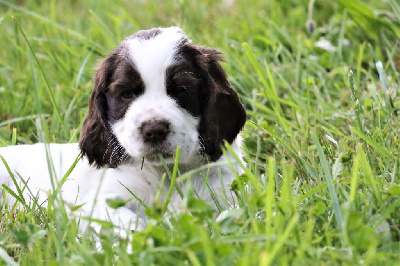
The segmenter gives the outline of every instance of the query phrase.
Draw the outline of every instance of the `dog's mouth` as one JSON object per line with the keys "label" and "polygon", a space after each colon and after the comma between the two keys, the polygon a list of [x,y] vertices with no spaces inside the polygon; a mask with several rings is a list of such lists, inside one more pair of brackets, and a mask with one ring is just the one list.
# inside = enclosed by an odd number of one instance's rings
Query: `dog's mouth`
{"label": "dog's mouth", "polygon": [[174,157],[174,153],[171,152],[165,149],[161,149],[149,149],[147,153],[143,156],[144,158],[144,160],[155,163],[160,163],[161,161],[161,159],[165,161]]}

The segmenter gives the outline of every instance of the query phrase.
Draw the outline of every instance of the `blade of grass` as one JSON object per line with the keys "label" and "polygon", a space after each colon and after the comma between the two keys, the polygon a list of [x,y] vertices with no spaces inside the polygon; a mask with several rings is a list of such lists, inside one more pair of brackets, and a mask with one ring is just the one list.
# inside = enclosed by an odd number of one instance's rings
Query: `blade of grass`
{"label": "blade of grass", "polygon": [[218,198],[215,193],[211,186],[210,186],[207,181],[206,186],[207,184],[207,190],[208,188],[211,197],[214,203],[217,208],[218,212],[222,212],[223,210],[223,209],[218,199]]}
{"label": "blade of grass", "polygon": [[325,154],[317,137],[315,133],[311,133],[311,137],[313,141],[316,146],[318,155],[320,160],[320,163],[324,172],[324,176],[326,181],[328,185],[328,189],[330,194],[336,220],[339,232],[343,234],[343,220],[341,211],[338,198],[329,167]]}
{"label": "blade of grass", "polygon": [[15,128],[13,128],[12,132],[12,136],[11,145],[16,145],[17,139],[17,129]]}
{"label": "blade of grass", "polygon": [[268,179],[266,183],[268,184],[266,193],[265,204],[266,219],[265,224],[266,241],[265,246],[267,251],[271,250],[271,237],[273,233],[273,218],[274,220],[273,211],[273,207],[275,204],[275,158],[273,157],[269,157],[268,162]]}
{"label": "blade of grass", "polygon": [[57,187],[53,195],[57,195],[59,192],[61,188],[73,170],[77,164],[82,158],[82,153],[79,153],[78,155],[71,166],[69,168],[60,181],[59,183],[58,181]]}
{"label": "blade of grass", "polygon": [[[261,67],[256,58],[248,43],[243,43],[242,45],[251,63],[262,83],[266,91],[265,96],[269,99],[272,104],[272,106],[277,117],[280,125],[284,128],[286,133],[292,136],[292,131],[288,125],[287,121],[284,117],[280,104],[276,101],[272,101],[269,97],[271,94],[274,98],[278,98],[278,93],[277,95],[275,84],[272,77],[270,70],[267,63],[265,62],[268,81],[266,78],[261,68]],[[268,82],[269,79],[269,84]]]}
{"label": "blade of grass", "polygon": [[[327,183],[323,183],[323,184],[317,186],[311,189],[302,195],[301,196],[297,196],[297,201],[295,202],[299,203],[312,196],[324,190],[328,187],[328,185]],[[333,180],[334,185],[339,184],[349,184],[351,183],[351,179],[336,179],[338,180]]]}
{"label": "blade of grass", "polygon": [[70,29],[61,24],[54,21],[48,18],[31,11],[21,7],[13,4],[8,1],[6,1],[0,0],[0,4],[2,4],[8,7],[26,14],[38,20],[49,24],[61,30],[66,32],[70,35],[75,37],[76,38],[81,40],[93,47],[94,48],[91,49],[96,50],[97,54],[102,54],[102,52],[99,52],[105,49],[97,43],[90,40],[84,35],[76,31]]}
{"label": "blade of grass", "polygon": [[[29,208],[24,198],[23,193],[19,186],[14,174],[11,170],[8,164],[2,155],[0,155],[0,158],[6,169],[17,191],[18,195],[18,196],[14,193],[12,192],[10,188],[9,188],[3,184],[2,187],[4,188],[11,194],[20,202],[27,208],[29,209]],[[13,193],[10,193],[11,192]]]}
{"label": "blade of grass", "polygon": [[383,156],[387,157],[393,160],[396,160],[396,157],[385,148],[383,147],[374,140],[363,133],[361,132],[357,129],[353,127],[350,127],[351,131],[361,138],[363,140],[373,148],[379,153]]}
{"label": "blade of grass", "polygon": [[315,170],[314,166],[313,166],[308,162],[301,157],[290,147],[286,144],[286,142],[281,139],[277,134],[266,128],[251,121],[248,121],[258,127],[263,129],[267,133],[273,137],[279,144],[283,146],[295,157],[300,161],[305,164],[312,169]]}
{"label": "blade of grass", "polygon": [[217,167],[229,165],[229,162],[212,162],[214,163],[210,163],[202,165],[202,166],[187,172],[180,175],[178,179],[177,178],[177,182],[181,182],[189,178],[194,175],[212,167]]}
{"label": "blade of grass", "polygon": [[156,194],[154,198],[154,202],[156,202],[157,203],[161,194],[162,194],[163,189],[165,180],[167,175],[164,172],[161,177],[161,181],[159,182],[158,187]]}
{"label": "blade of grass", "polygon": [[205,229],[203,228],[201,228],[200,233],[201,242],[205,253],[207,265],[213,266],[215,265],[212,247],[211,242]]}
{"label": "blade of grass", "polygon": [[359,128],[360,131],[363,132],[362,124],[360,114],[361,107],[356,93],[356,89],[354,86],[354,80],[353,73],[350,69],[348,76],[348,80],[351,97],[354,104],[355,105],[354,108],[357,120],[357,124]]}
{"label": "blade of grass", "polygon": [[395,211],[398,206],[400,206],[400,197],[398,197],[395,201],[387,206],[385,205],[383,205],[383,209],[382,210],[378,210],[377,214],[374,216],[372,218],[369,223],[370,224],[372,225],[374,229],[376,229],[380,226],[382,222],[389,218],[391,214]]}
{"label": "blade of grass", "polygon": [[10,257],[6,251],[2,248],[0,246],[0,258],[4,261],[6,265],[11,266],[15,266],[20,265],[14,261],[12,257]]}
{"label": "blade of grass", "polygon": [[[361,77],[362,65],[364,54],[365,47],[365,43],[363,43],[360,45],[359,52],[357,58],[357,62],[356,77],[356,81],[357,89],[359,90],[361,87],[361,82],[360,84]],[[359,93],[361,92],[357,91],[357,95],[359,95]]]}
{"label": "blade of grass", "polygon": [[397,115],[397,110],[394,110],[394,112],[393,111],[394,106],[393,105],[393,100],[391,97],[391,93],[389,89],[389,86],[387,78],[385,72],[383,68],[383,65],[381,61],[378,61],[376,64],[376,68],[378,72],[380,81],[382,85],[382,86],[385,90],[386,93],[384,94],[385,96],[386,105],[389,111],[389,113],[394,113]]}
{"label": "blade of grass", "polygon": [[276,91],[272,89],[268,83],[267,79],[266,79],[264,74],[257,60],[248,43],[243,43],[242,46],[244,49],[253,67],[261,81],[266,91],[266,95],[267,97],[270,95],[277,97],[277,95]]}
{"label": "blade of grass", "polygon": [[23,121],[28,120],[39,118],[46,118],[51,116],[47,114],[40,114],[38,115],[30,115],[22,117],[13,118],[2,122],[0,123],[0,127],[8,126],[9,125],[19,122]]}
{"label": "blade of grass", "polygon": [[375,198],[380,205],[382,201],[382,200],[380,192],[378,187],[379,183],[378,179],[375,177],[373,173],[370,165],[364,150],[361,145],[359,145],[357,151],[359,155],[360,163],[361,167],[360,167],[368,179],[369,183],[373,190]]}
{"label": "blade of grass", "polygon": [[[169,168],[161,154],[159,152],[158,156],[161,162],[161,163],[166,171],[168,175],[168,177],[171,182],[172,178],[172,174]],[[179,194],[182,199],[183,199],[184,195],[181,189],[177,183],[175,183],[175,188]]]}
{"label": "blade of grass", "polygon": [[30,209],[28,205],[26,204],[23,196],[21,197],[16,194],[11,188],[4,184],[2,184],[2,189],[3,189],[9,193],[9,194],[15,198],[17,202],[19,202],[28,210]]}
{"label": "blade of grass", "polygon": [[[358,179],[358,174],[360,165],[360,161],[359,154],[358,152],[356,157],[355,157],[353,165],[351,182],[350,187],[350,196],[349,200],[353,203],[354,202],[356,198],[356,194]],[[361,149],[358,147],[362,144],[357,144],[356,150]]]}
{"label": "blade of grass", "polygon": [[[257,192],[257,194],[262,194],[262,191],[260,186],[260,182],[249,169],[245,166],[243,162],[237,155],[233,150],[231,146],[225,140],[225,146],[226,150],[230,152],[234,158],[241,166],[250,182],[256,190]],[[223,153],[224,155],[228,160],[229,163],[229,157],[225,150],[223,148]],[[236,170],[232,168],[230,169],[234,172]],[[229,165],[232,167],[233,167],[231,163]]]}
{"label": "blade of grass", "polygon": [[164,214],[167,209],[168,205],[174,189],[175,187],[177,174],[178,172],[178,167],[179,163],[181,146],[177,146],[177,148],[175,158],[175,162],[171,178],[171,182],[169,190],[163,207],[163,212]]}
{"label": "blade of grass", "polygon": [[202,265],[198,259],[193,251],[188,248],[186,248],[185,251],[192,265],[196,266],[200,266]]}
{"label": "blade of grass", "polygon": [[78,72],[75,84],[75,88],[78,88],[79,84],[81,80],[81,78],[83,74],[83,73],[88,61],[93,53],[92,49],[87,56],[86,56],[81,65]]}
{"label": "blade of grass", "polygon": [[[30,69],[32,85],[34,89],[35,93],[35,99],[37,111],[40,114],[42,114],[42,105],[41,105],[39,89],[38,83],[36,79],[36,73],[34,65],[34,61],[32,58],[32,54],[29,50],[29,46],[30,45],[26,44],[26,51],[29,68]],[[40,116],[39,119],[41,119]]]}
{"label": "blade of grass", "polygon": [[92,10],[90,10],[90,13],[102,30],[101,31],[102,37],[106,39],[110,47],[112,47],[116,45],[116,38],[114,34],[114,31],[110,29],[104,21]]}
{"label": "blade of grass", "polygon": [[119,180],[118,182],[134,197],[142,206],[145,206],[143,207],[148,208],[148,205],[147,205],[138,197],[127,187],[122,183]]}
{"label": "blade of grass", "polygon": [[63,122],[59,108],[55,100],[55,98],[52,90],[45,74],[41,64],[36,56],[34,51],[30,43],[25,34],[25,33],[16,19],[14,17],[14,20],[16,24],[24,38],[29,47],[30,50],[38,66],[46,85],[46,88],[54,109],[60,121],[61,128],[65,135],[66,136],[68,136],[68,133]]}
{"label": "blade of grass", "polygon": [[282,248],[282,247],[289,236],[289,235],[297,223],[299,219],[299,214],[295,214],[290,220],[284,232],[279,236],[270,253],[267,254],[266,262],[266,266],[267,265],[273,264],[272,263],[275,258],[277,254]]}

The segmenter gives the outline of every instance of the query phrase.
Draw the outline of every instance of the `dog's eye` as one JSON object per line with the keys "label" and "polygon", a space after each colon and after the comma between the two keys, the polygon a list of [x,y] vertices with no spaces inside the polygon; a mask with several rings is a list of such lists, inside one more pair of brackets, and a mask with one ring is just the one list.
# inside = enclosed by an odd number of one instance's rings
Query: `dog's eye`
{"label": "dog's eye", "polygon": [[174,94],[178,94],[189,93],[188,88],[190,88],[190,86],[186,85],[176,85],[178,86],[174,86],[171,90]]}
{"label": "dog's eye", "polygon": [[132,90],[128,90],[126,91],[121,94],[121,98],[126,99],[132,99],[134,96],[134,92]]}

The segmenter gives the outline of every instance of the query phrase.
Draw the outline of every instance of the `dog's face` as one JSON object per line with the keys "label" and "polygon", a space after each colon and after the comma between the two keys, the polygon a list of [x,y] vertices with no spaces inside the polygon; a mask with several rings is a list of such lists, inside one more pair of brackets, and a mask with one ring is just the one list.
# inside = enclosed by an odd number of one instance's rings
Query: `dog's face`
{"label": "dog's face", "polygon": [[96,73],[95,84],[90,101],[88,115],[83,124],[80,141],[80,148],[89,161],[99,167],[106,165],[116,167],[128,157],[137,161],[145,160],[155,163],[159,163],[158,154],[162,154],[167,163],[172,162],[177,146],[181,146],[181,163],[190,163],[194,156],[200,153],[215,161],[222,155],[221,146],[225,140],[231,143],[244,125],[246,117],[244,109],[235,91],[228,82],[226,75],[220,64],[220,52],[196,45],[190,41],[180,29],[173,27],[140,31],[126,39],[102,61]]}

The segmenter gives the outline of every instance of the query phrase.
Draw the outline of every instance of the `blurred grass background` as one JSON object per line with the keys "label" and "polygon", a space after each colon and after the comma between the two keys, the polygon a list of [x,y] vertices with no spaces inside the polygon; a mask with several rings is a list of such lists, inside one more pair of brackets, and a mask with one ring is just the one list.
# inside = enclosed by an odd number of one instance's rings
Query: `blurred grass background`
{"label": "blurred grass background", "polygon": [[[381,264],[394,265],[398,263],[400,247],[399,127],[400,5],[397,0],[337,1],[320,0],[254,1],[237,0],[173,1],[55,1],[0,1],[0,145],[39,142],[77,142],[80,126],[87,112],[87,103],[93,84],[92,77],[95,64],[125,37],[141,29],[163,26],[180,26],[194,42],[223,50],[227,61],[224,66],[248,111],[249,120],[243,132],[248,170],[234,185],[243,198],[239,211],[229,212],[228,218],[217,223],[201,210],[193,211],[193,216],[182,214],[173,222],[175,227],[168,230],[160,224],[134,236],[135,248],[133,255],[123,253],[123,245],[113,249],[104,238],[105,253],[94,252],[89,241],[76,242],[74,226],[67,218],[54,221],[57,212],[42,213],[6,211],[0,223],[0,248],[7,254],[0,257],[6,260],[10,256],[22,264],[41,263],[158,264],[281,264]],[[55,228],[64,230],[64,238],[51,231]],[[318,45],[323,40],[329,41],[331,49]],[[35,239],[36,234],[44,230],[45,236]],[[26,234],[25,241],[19,238],[20,234]],[[119,260],[114,257],[117,251]]]}

